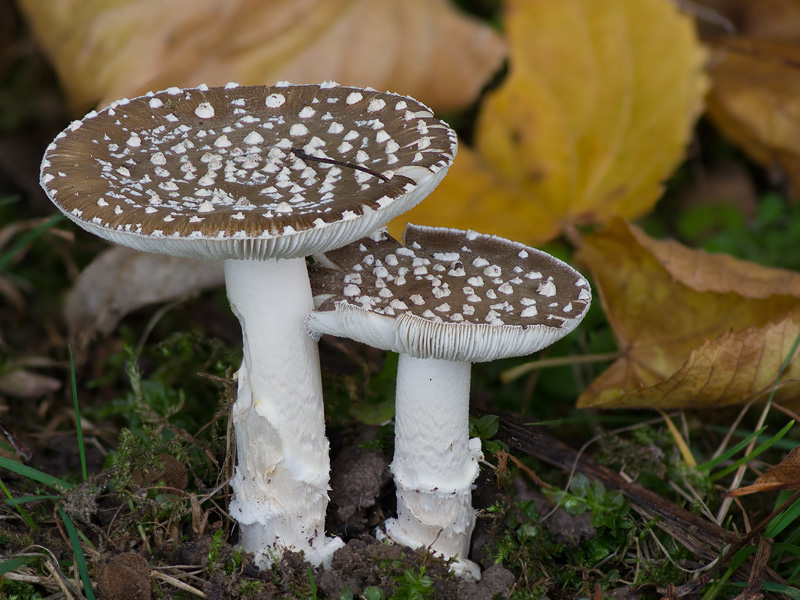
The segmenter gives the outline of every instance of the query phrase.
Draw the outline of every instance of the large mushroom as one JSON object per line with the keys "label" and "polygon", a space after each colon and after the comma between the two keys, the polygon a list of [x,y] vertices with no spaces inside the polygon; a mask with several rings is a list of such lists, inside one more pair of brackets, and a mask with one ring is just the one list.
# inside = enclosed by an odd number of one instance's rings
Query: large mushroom
{"label": "large mushroom", "polygon": [[326,83],[320,85],[228,86],[218,88],[170,89],[130,100],[121,100],[70,125],[47,149],[41,168],[41,184],[55,205],[80,227],[112,242],[148,252],[223,261],[228,297],[243,329],[244,357],[238,373],[238,397],[233,409],[238,455],[230,513],[240,524],[240,545],[264,567],[284,548],[303,552],[313,564],[326,564],[341,541],[324,538],[329,469],[317,346],[305,333],[303,322],[313,304],[304,257],[343,245],[363,236],[419,203],[444,176],[457,150],[454,132],[414,98]]}
{"label": "large mushroom", "polygon": [[393,540],[411,547],[427,547],[444,556],[459,558],[458,569],[478,577],[477,566],[466,560],[475,519],[470,490],[477,475],[481,441],[468,438],[468,415],[471,363],[530,354],[548,346],[574,329],[585,315],[592,295],[587,281],[570,266],[539,250],[501,238],[468,231],[407,225],[402,246],[383,231],[318,257],[310,278],[317,308],[307,319],[308,332],[317,339],[322,333],[346,337],[399,354],[395,424],[396,430],[395,453],[391,466],[397,489],[397,518],[386,523],[386,531]]}

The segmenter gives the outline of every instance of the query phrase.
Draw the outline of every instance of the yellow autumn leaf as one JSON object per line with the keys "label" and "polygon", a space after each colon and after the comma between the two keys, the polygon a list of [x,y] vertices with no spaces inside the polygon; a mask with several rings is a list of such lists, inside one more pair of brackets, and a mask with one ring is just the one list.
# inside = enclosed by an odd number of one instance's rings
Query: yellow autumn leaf
{"label": "yellow autumn leaf", "polygon": [[346,85],[369,86],[411,95],[439,110],[461,109],[470,103],[506,55],[502,37],[485,24],[455,9],[450,0],[222,0],[20,0],[19,4],[39,40],[53,62],[72,103],[78,110],[169,86],[222,85],[232,80],[244,85],[272,83],[281,79],[303,84],[334,80]]}
{"label": "yellow autumn leaf", "polygon": [[[475,145],[479,160],[457,158],[452,171],[430,198],[402,218],[404,222],[466,226],[530,243],[550,239],[568,224],[605,221],[615,214],[631,218],[648,212],[660,195],[662,184],[682,158],[707,83],[702,71],[705,55],[697,40],[692,21],[667,0],[507,0],[504,21],[510,45],[509,74],[498,90],[488,96],[478,116]],[[501,184],[487,188],[486,181],[497,181]]]}
{"label": "yellow autumn leaf", "polygon": [[[623,354],[580,395],[578,406],[662,408],[716,406],[744,402],[771,385],[800,330],[800,274],[683,247],[675,242],[653,240],[635,227],[615,219],[604,229],[585,238],[577,258],[593,272],[599,296]],[[783,379],[800,379],[800,361],[792,361]],[[784,387],[782,394],[798,392],[798,385]]]}
{"label": "yellow autumn leaf", "polygon": [[560,231],[559,224],[543,206],[530,200],[530,196],[525,188],[505,178],[495,170],[487,167],[484,158],[466,146],[460,146],[456,159],[447,174],[433,194],[415,208],[392,221],[388,229],[395,238],[400,239],[407,223],[435,225],[497,234],[501,231],[507,239],[521,240],[528,239],[534,229],[541,234],[536,239],[554,238]]}

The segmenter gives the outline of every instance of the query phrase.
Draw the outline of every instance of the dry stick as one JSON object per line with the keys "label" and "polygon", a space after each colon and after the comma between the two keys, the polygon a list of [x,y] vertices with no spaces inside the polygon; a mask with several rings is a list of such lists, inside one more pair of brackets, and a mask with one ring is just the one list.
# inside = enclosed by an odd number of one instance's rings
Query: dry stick
{"label": "dry stick", "polygon": [[354,169],[369,174],[386,182],[391,181],[388,177],[382,174],[358,164],[351,163],[328,158],[312,156],[305,152],[303,149],[293,148],[289,151],[303,161],[313,161]]}
{"label": "dry stick", "polygon": [[771,544],[766,538],[760,538],[758,548],[754,561],[754,566],[750,574],[747,586],[743,592],[735,597],[733,600],[754,600],[763,598],[762,588],[764,581],[764,573],[767,567],[768,561],[771,551]]}
{"label": "dry stick", "polygon": [[621,357],[624,353],[618,352],[614,352],[576,356],[562,356],[542,359],[526,363],[507,369],[500,374],[500,379],[502,383],[506,384],[530,372],[558,366],[569,366],[583,364],[588,364],[613,360]]}
{"label": "dry stick", "polygon": [[[738,488],[748,467],[747,462],[739,467],[730,486],[728,491]],[[732,503],[732,497],[724,497],[719,511],[717,515],[717,523],[722,523]],[[772,403],[771,395],[765,404],[755,428],[756,431],[762,428],[767,417]],[[757,442],[757,438],[753,438],[747,448],[745,454],[746,455],[750,454],[753,450]]]}
{"label": "dry stick", "polygon": [[[580,471],[589,478],[603,483],[607,488],[621,491],[630,500],[633,509],[647,519],[654,520],[656,526],[663,530],[698,557],[709,562],[717,560],[720,567],[732,556],[728,551],[720,561],[720,549],[729,544],[745,539],[745,544],[770,521],[760,523],[744,538],[692,513],[634,482],[627,482],[616,472],[576,453],[573,449],[540,429],[515,423],[506,419],[501,419],[496,438],[514,448],[568,471]],[[776,572],[768,568],[766,575],[771,582],[786,583]],[[742,567],[753,568],[753,556],[743,563]],[[786,508],[785,502],[773,515]],[[718,566],[711,570],[716,573]]]}
{"label": "dry stick", "polygon": [[698,21],[721,27],[728,35],[737,35],[736,25],[719,11],[689,0],[677,0],[676,3],[681,10],[695,17]]}
{"label": "dry stick", "polygon": [[773,407],[780,412],[788,416],[793,420],[798,423],[800,423],[800,415],[776,402],[773,402]]}
{"label": "dry stick", "polygon": [[716,451],[711,456],[712,459],[716,458],[724,452],[734,433],[739,424],[751,406],[752,406],[756,399],[756,397],[745,404],[730,427]]}
{"label": "dry stick", "polygon": [[155,570],[151,572],[151,576],[161,580],[177,588],[201,598],[207,598],[208,596],[203,592],[175,578]]}

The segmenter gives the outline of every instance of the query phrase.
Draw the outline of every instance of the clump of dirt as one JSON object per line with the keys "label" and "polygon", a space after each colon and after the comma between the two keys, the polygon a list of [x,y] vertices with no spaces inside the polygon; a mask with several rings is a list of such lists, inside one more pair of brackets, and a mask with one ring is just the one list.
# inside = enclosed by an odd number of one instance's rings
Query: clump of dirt
{"label": "clump of dirt", "polygon": [[380,588],[390,598],[402,582],[405,572],[419,574],[424,567],[424,575],[434,581],[434,600],[493,600],[497,598],[508,598],[516,577],[501,565],[494,565],[485,571],[480,582],[469,582],[458,578],[451,572],[447,562],[430,554],[423,549],[413,550],[389,543],[381,542],[369,535],[365,535],[351,541],[334,555],[331,568],[320,573],[316,581],[318,588],[326,598],[340,598],[345,590],[350,590],[355,597],[366,588],[372,586]]}
{"label": "clump of dirt", "polygon": [[148,561],[138,553],[132,551],[112,556],[104,561],[98,569],[97,576],[98,591],[101,597],[107,600],[150,600],[152,596],[151,570]]}
{"label": "clump of dirt", "polygon": [[379,449],[365,449],[353,444],[344,447],[332,461],[330,502],[328,512],[329,527],[347,536],[358,535],[366,532],[370,524],[374,524],[374,513],[381,496],[387,493],[386,489],[391,480],[391,475],[388,468],[389,460]]}

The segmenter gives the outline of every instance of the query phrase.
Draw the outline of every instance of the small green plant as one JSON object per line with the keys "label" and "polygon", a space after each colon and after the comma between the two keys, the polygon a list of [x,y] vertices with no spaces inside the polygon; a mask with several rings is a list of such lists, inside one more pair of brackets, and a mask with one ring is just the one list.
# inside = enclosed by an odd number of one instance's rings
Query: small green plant
{"label": "small green plant", "polygon": [[480,438],[482,449],[489,453],[494,454],[501,450],[509,451],[508,445],[503,442],[491,439],[496,435],[499,428],[499,416],[489,414],[478,418],[470,417],[469,422],[469,434],[471,438],[476,437]]}
{"label": "small green plant", "polygon": [[614,581],[609,576],[597,582],[597,572],[593,571],[601,562],[605,563],[604,573],[617,572],[617,580],[635,524],[629,513],[629,505],[620,493],[607,491],[600,482],[592,482],[580,473],[573,478],[568,489],[544,492],[572,516],[589,512],[594,534],[584,536],[568,547],[565,541],[555,539],[548,529],[546,519],[550,515],[538,513],[534,500],[517,503],[512,508],[497,503],[486,511],[497,518],[496,527],[505,528],[505,533],[494,549],[496,562],[504,562],[520,574],[520,582],[513,596],[514,600],[529,600],[541,597],[547,588],[585,590],[590,581],[595,581],[604,588]]}
{"label": "small green plant", "polygon": [[556,553],[563,549],[563,544],[554,544],[539,525],[542,516],[536,511],[534,501],[518,502],[512,509],[504,505],[498,503],[491,506],[487,509],[488,513],[494,515],[498,521],[498,526],[504,527],[506,532],[502,539],[495,547],[495,561],[527,570],[529,564],[535,564],[535,557],[546,552],[545,546],[549,546],[549,551]]}
{"label": "small green plant", "polygon": [[47,597],[40,592],[31,584],[21,582],[9,581],[3,581],[0,585],[0,592],[5,600],[42,600]]}
{"label": "small green plant", "polygon": [[210,545],[208,555],[208,561],[207,572],[211,575],[217,568],[220,558],[220,552],[225,543],[225,539],[224,532],[220,529],[213,534]]}
{"label": "small green plant", "polygon": [[243,597],[252,594],[257,594],[262,592],[264,588],[264,583],[258,580],[248,579],[242,579],[239,584],[239,589]]}
{"label": "small green plant", "polygon": [[626,518],[629,511],[629,506],[620,492],[608,492],[602,483],[595,481],[591,481],[581,473],[577,473],[570,483],[568,490],[546,490],[545,495],[550,496],[560,506],[566,509],[570,514],[575,515],[589,511],[591,515],[591,525],[596,528],[605,527],[609,529],[624,528],[629,530],[632,526],[632,522]]}
{"label": "small green plant", "polygon": [[417,571],[409,569],[404,569],[402,574],[394,577],[397,587],[392,598],[398,600],[420,600],[431,597],[434,591],[434,583],[432,579],[425,575],[426,568],[423,566]]}
{"label": "small green plant", "polygon": [[576,554],[586,566],[593,566],[626,546],[629,540],[629,533],[635,524],[629,516],[630,506],[620,492],[608,492],[602,483],[589,480],[585,475],[578,473],[573,478],[567,490],[548,490],[544,493],[554,499],[556,503],[572,515],[576,515],[589,512],[591,525],[595,528],[597,534],[593,539],[584,541]]}
{"label": "small green plant", "polygon": [[244,551],[240,548],[236,548],[233,553],[230,559],[226,563],[225,567],[225,571],[226,575],[230,576],[236,573],[240,573],[241,572],[244,559]]}
{"label": "small green plant", "polygon": [[381,588],[374,586],[369,586],[363,590],[361,597],[364,600],[385,600],[386,596]]}

